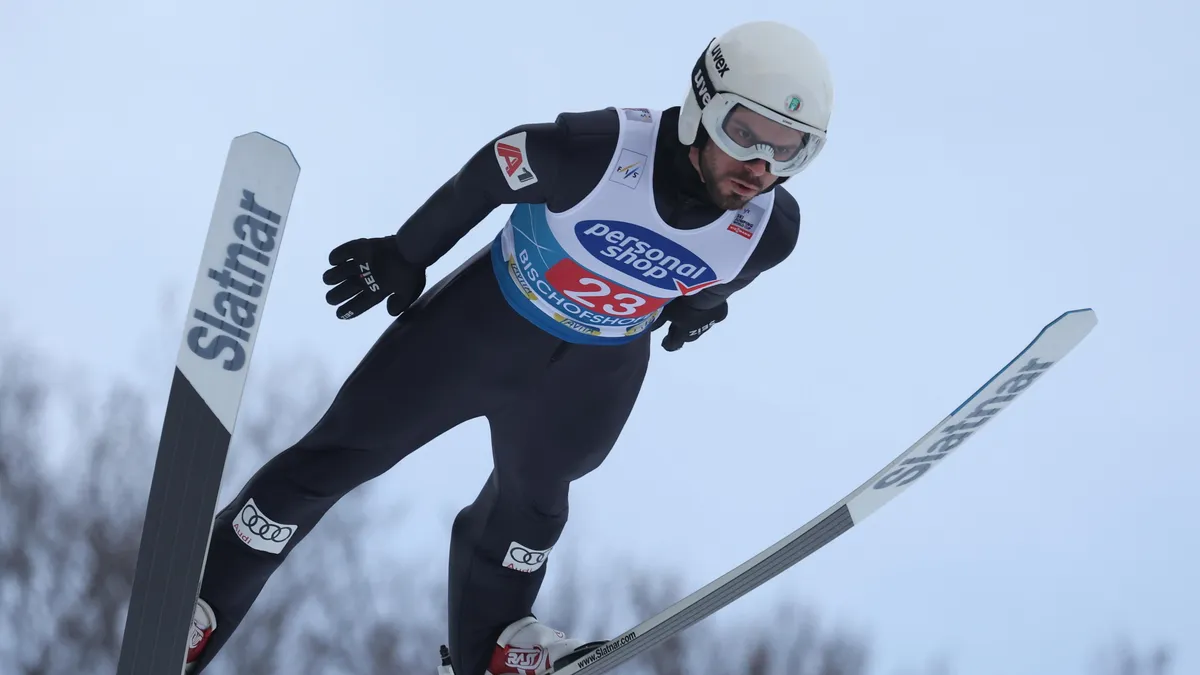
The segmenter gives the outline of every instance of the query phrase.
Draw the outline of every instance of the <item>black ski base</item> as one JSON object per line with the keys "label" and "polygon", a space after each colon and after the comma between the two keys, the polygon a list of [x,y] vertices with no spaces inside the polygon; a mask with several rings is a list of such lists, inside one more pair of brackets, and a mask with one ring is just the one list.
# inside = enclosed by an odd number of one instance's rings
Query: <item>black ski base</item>
{"label": "black ski base", "polygon": [[[217,497],[231,436],[180,370],[175,368],[147,504],[117,675],[180,675],[187,649],[187,637],[201,577]],[[178,589],[192,589],[192,594],[180,593]]]}

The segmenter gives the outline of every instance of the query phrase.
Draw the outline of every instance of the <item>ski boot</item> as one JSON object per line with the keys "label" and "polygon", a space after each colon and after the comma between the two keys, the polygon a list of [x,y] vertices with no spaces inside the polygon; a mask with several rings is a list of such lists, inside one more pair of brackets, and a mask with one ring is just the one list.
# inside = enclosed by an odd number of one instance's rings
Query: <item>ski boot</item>
{"label": "ski boot", "polygon": [[198,660],[216,625],[215,615],[210,606],[202,599],[197,599],[192,622],[189,632],[187,653],[183,673],[185,675],[194,671],[194,663]]}
{"label": "ski boot", "polygon": [[[605,641],[586,642],[580,639],[569,638],[561,631],[553,629],[530,615],[511,624],[499,636],[485,675],[549,675],[557,668],[574,661],[595,648],[604,645]],[[448,648],[444,645],[440,648],[441,665],[438,669],[438,675],[454,675]]]}

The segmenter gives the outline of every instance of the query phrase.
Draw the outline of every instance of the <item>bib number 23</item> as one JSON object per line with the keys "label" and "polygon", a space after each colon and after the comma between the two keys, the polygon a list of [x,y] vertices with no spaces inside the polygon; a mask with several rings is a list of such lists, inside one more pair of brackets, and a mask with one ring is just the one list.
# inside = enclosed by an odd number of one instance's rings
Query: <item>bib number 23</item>
{"label": "bib number 23", "polygon": [[666,298],[646,297],[627,288],[597,277],[569,259],[564,259],[547,270],[546,280],[562,294],[590,312],[621,318],[634,318],[644,316],[653,312],[665,303]]}

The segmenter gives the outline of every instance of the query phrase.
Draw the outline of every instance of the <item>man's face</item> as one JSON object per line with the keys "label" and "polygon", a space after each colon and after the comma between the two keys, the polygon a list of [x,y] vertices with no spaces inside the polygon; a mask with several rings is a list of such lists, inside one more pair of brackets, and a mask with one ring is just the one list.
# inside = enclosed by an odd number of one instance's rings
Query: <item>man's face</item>
{"label": "man's face", "polygon": [[692,162],[699,172],[705,185],[708,196],[715,205],[726,210],[740,210],[752,199],[775,182],[778,178],[768,172],[765,160],[758,159],[747,162],[743,162],[732,158],[714,144],[709,138],[702,149],[692,148],[691,153]]}
{"label": "man's face", "polygon": [[[765,160],[758,159],[745,162],[734,159],[717,147],[710,138],[702,149],[691,148],[691,159],[706,186],[709,197],[716,205],[727,210],[739,209],[778,180],[777,176],[769,173]],[[802,148],[805,138],[802,132],[787,128],[744,107],[739,107],[732,112],[722,127],[733,141],[748,148],[763,142],[774,147],[778,156],[790,156]]]}

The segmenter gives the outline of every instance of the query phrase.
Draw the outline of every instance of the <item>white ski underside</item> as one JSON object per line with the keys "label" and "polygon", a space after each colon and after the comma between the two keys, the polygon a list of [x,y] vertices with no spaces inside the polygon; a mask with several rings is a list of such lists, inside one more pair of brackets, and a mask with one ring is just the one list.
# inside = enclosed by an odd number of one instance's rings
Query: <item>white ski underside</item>
{"label": "white ski underside", "polygon": [[926,434],[866,482],[817,517],[742,564],[649,619],[555,671],[555,675],[573,675],[583,670],[588,675],[605,673],[692,626],[786,570],[854,526],[915,482],[998,414],[1052,366],[1080,343],[1098,322],[1092,309],[1079,309],[1066,312],[1046,326],[1025,349]]}

